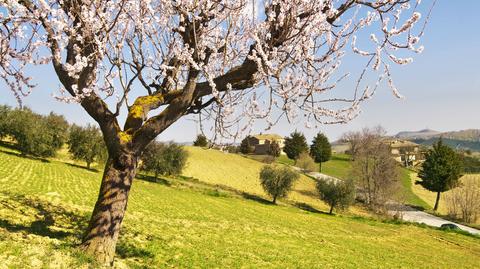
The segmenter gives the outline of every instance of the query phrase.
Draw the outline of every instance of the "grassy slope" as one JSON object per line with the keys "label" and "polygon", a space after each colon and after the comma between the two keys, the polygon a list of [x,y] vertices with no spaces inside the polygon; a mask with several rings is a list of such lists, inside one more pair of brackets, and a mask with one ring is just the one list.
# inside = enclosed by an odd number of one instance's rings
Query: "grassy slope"
{"label": "grassy slope", "polygon": [[[337,217],[307,212],[288,206],[274,206],[235,197],[217,197],[208,192],[173,182],[171,186],[137,180],[133,186],[129,206],[117,251],[117,266],[124,265],[134,268],[180,267],[221,268],[255,267],[270,268],[383,268],[401,267],[408,268],[475,268],[480,258],[480,239],[462,235],[409,225],[387,224],[371,220],[348,217]],[[54,268],[86,268],[90,260],[76,251],[74,245],[79,242],[81,230],[95,201],[101,173],[96,173],[55,161],[47,163],[0,152],[0,254],[1,268]]]}
{"label": "grassy slope", "polygon": [[[350,178],[351,164],[350,156],[345,154],[334,154],[329,161],[322,164],[322,173],[338,178],[345,179]],[[411,178],[410,174],[412,173],[411,171],[402,167],[400,170],[400,175],[402,191],[401,198],[403,200],[408,204],[425,208],[427,209],[431,208],[429,205],[413,192]],[[294,161],[290,159],[285,155],[281,155],[277,160],[277,162],[290,165],[294,165]],[[261,160],[264,157],[252,155],[251,157],[256,157],[255,159]]]}

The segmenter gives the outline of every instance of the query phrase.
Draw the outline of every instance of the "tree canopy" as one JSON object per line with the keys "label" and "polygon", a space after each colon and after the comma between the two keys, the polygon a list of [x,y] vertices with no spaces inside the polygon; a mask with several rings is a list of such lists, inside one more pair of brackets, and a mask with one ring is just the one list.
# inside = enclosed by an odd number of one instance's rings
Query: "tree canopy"
{"label": "tree canopy", "polygon": [[73,158],[73,159],[85,161],[89,170],[92,163],[101,159],[102,156],[106,150],[104,142],[99,129],[97,127],[90,125],[84,127],[73,125],[70,129],[68,143],[69,151]]}
{"label": "tree canopy", "polygon": [[457,186],[459,182],[459,179],[462,175],[462,164],[459,155],[452,149],[448,146],[444,144],[441,139],[434,144],[432,149],[428,150],[425,156],[425,160],[422,164],[421,170],[418,174],[419,179],[415,184],[419,184],[426,189],[437,193],[437,197],[435,203],[434,210],[438,210],[438,205],[440,198],[440,193],[447,191]]}
{"label": "tree canopy", "polygon": [[179,175],[185,167],[187,160],[188,156],[188,152],[181,146],[175,143],[168,143],[168,144],[156,142],[152,142],[146,149],[142,156],[142,170],[153,173],[157,180],[159,175],[165,175],[169,176],[174,175]]}
{"label": "tree canopy", "polygon": [[265,165],[260,172],[260,182],[263,188],[272,198],[272,201],[275,205],[277,198],[286,197],[288,193],[291,189],[295,181],[299,178],[299,174],[288,167],[284,166],[269,165]]}
{"label": "tree canopy", "polygon": [[305,136],[301,133],[297,131],[296,131],[289,135],[291,136],[285,138],[284,146],[283,151],[287,154],[288,158],[295,160],[297,159],[302,152],[308,152],[308,144],[307,144]]}
{"label": "tree canopy", "polygon": [[194,146],[201,147],[207,147],[208,145],[208,141],[206,136],[202,134],[198,134],[200,135],[197,135],[196,139],[193,144]]}
{"label": "tree canopy", "polygon": [[321,163],[324,162],[328,161],[330,158],[332,153],[331,146],[327,137],[322,133],[318,133],[314,138],[310,147],[310,154],[317,163],[319,163],[320,173],[321,171]]}

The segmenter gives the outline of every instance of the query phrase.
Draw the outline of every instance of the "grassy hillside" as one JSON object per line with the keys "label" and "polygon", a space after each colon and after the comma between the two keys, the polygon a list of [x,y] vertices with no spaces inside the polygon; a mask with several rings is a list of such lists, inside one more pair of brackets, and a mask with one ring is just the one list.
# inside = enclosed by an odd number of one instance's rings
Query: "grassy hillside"
{"label": "grassy hillside", "polygon": [[[215,185],[224,186],[230,188],[266,199],[270,199],[263,190],[259,182],[259,173],[264,164],[253,159],[236,154],[227,153],[215,150],[196,147],[185,147],[189,153],[189,158],[186,169],[183,171],[184,176],[196,178],[203,182]],[[302,175],[299,180],[295,184],[293,190],[289,195],[287,202],[292,203],[300,203],[307,204],[314,207],[318,210],[327,211],[329,207],[319,200],[315,190],[315,180]],[[355,213],[362,213],[361,209],[357,208]]]}
{"label": "grassy hillside", "polygon": [[[418,178],[416,174],[411,174],[410,181],[412,182],[413,192],[419,197],[426,202],[429,206],[429,208],[433,208],[435,203],[436,197],[436,193],[429,191],[425,189],[420,185],[416,185],[415,182]],[[445,215],[448,213],[445,197],[449,195],[449,191],[442,193],[441,198],[439,204],[438,213]],[[460,180],[463,182],[480,178],[480,174],[468,174],[463,176]],[[480,220],[478,220],[476,224],[480,224]]]}
{"label": "grassy hillside", "polygon": [[[161,184],[136,180],[133,185],[127,213],[117,250],[116,266],[120,268],[241,268],[454,268],[475,268],[480,258],[480,239],[470,236],[411,225],[384,223],[363,218],[343,216],[332,216],[305,211],[291,206],[275,206],[239,197],[226,192],[219,192],[195,182],[180,180],[166,180]],[[93,172],[57,161],[48,162],[20,157],[13,153],[0,149],[0,268],[86,268],[94,266],[91,259],[74,250],[96,198],[101,172]]]}
{"label": "grassy hillside", "polygon": [[[195,163],[187,167],[187,174],[191,176],[200,178],[209,182],[217,184],[224,184],[238,188],[243,188],[250,185],[252,190],[254,187],[259,189],[257,193],[263,193],[258,183],[258,172],[262,164],[248,159],[261,160],[266,156],[256,155],[250,155],[244,158],[238,155],[222,153],[216,151],[206,154],[206,151],[195,147],[189,147],[188,149],[195,160]],[[341,179],[346,179],[350,177],[352,164],[349,155],[343,154],[334,154],[329,161],[322,164],[322,173]],[[408,204],[421,207],[428,209],[430,206],[412,191],[411,171],[402,167],[400,169],[401,191],[399,195],[401,200]],[[292,196],[296,199],[303,200],[304,197],[298,195],[298,188],[309,191],[313,195],[315,191],[313,181],[302,178],[297,184]],[[294,161],[290,159],[285,155],[281,155],[276,161],[280,163],[290,165],[294,165]],[[205,177],[204,166],[211,167],[207,173],[211,174],[215,173],[216,176]],[[317,204],[325,210],[325,205],[318,201],[313,201],[313,203]],[[241,178],[243,182],[239,182],[237,178]],[[312,202],[310,198],[308,201]],[[250,167],[250,169],[245,168]]]}

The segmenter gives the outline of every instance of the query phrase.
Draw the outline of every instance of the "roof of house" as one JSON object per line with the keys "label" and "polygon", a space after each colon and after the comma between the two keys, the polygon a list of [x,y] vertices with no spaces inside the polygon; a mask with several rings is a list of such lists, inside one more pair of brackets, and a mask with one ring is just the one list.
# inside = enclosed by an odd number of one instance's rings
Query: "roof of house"
{"label": "roof of house", "polygon": [[390,147],[395,148],[412,147],[417,147],[420,145],[413,142],[405,140],[391,140],[387,142],[390,144]]}
{"label": "roof of house", "polygon": [[276,134],[260,134],[252,136],[260,140],[276,140],[285,139],[281,136]]}

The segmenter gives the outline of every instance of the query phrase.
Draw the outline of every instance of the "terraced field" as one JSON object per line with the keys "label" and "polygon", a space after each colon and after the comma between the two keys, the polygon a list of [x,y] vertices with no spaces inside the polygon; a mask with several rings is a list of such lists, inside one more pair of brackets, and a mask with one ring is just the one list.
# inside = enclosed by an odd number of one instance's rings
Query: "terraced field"
{"label": "terraced field", "polygon": [[[275,206],[221,191],[194,181],[168,179],[161,184],[137,180],[133,185],[129,205],[117,251],[115,266],[121,268],[366,268],[476,268],[480,259],[480,238],[411,225],[384,223],[366,218],[346,216],[333,216],[306,211],[289,205]],[[0,147],[0,268],[95,268],[93,261],[75,249],[96,198],[101,173],[90,171],[57,161],[46,162],[21,157]]]}

